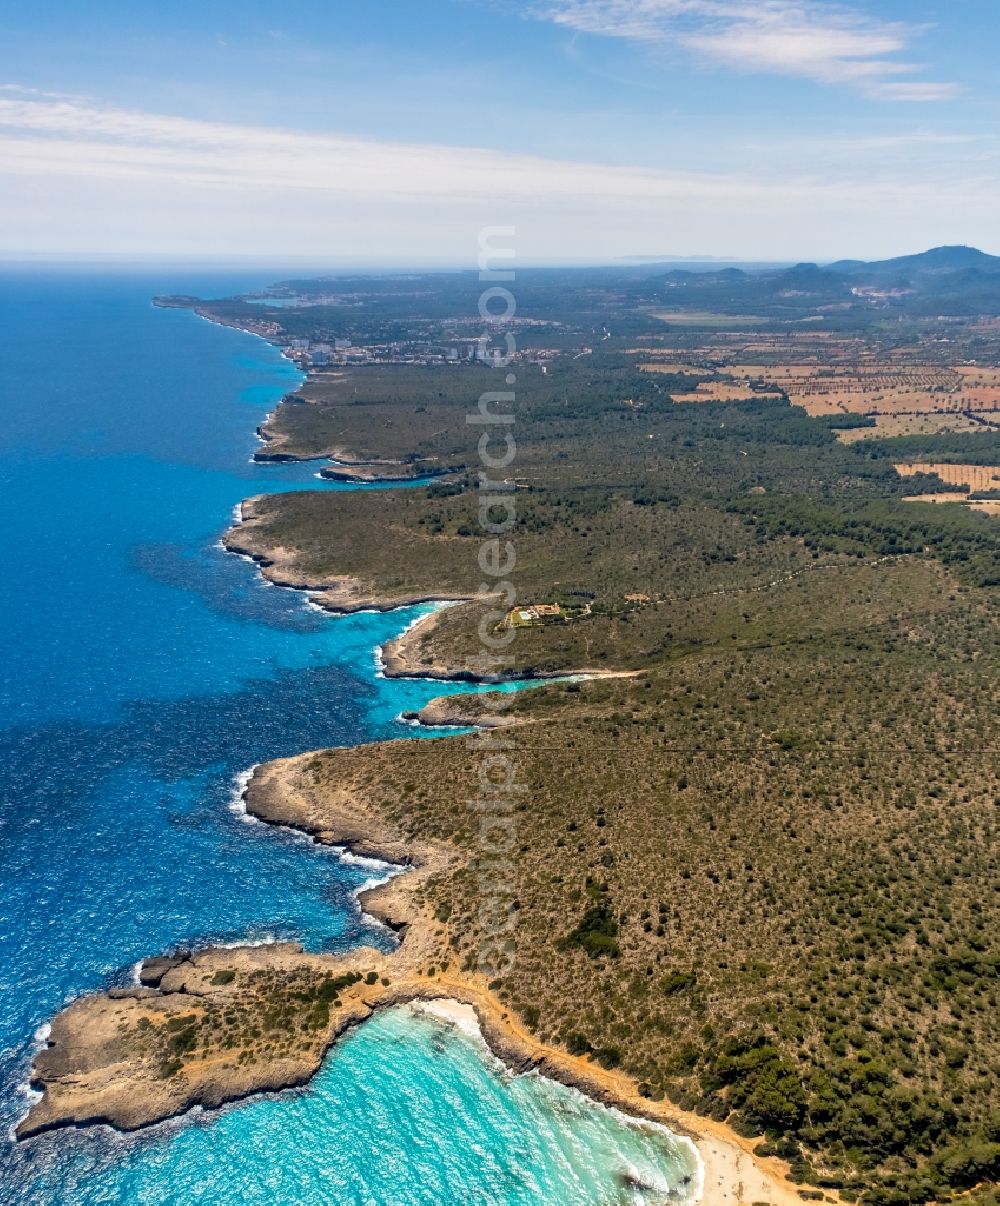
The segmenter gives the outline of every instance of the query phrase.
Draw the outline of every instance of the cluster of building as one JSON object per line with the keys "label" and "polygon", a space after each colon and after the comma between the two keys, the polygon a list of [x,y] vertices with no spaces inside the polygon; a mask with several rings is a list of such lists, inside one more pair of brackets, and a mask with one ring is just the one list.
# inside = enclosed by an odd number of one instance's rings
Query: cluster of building
{"label": "cluster of building", "polygon": [[406,340],[355,346],[350,338],[317,341],[304,338],[292,338],[285,347],[285,354],[303,369],[318,369],[373,364],[391,364],[433,366],[473,362],[479,360],[489,363],[529,362],[543,365],[559,356],[559,349],[533,349],[520,351],[506,361],[504,349],[496,347],[481,348],[481,338],[461,338],[449,343]]}

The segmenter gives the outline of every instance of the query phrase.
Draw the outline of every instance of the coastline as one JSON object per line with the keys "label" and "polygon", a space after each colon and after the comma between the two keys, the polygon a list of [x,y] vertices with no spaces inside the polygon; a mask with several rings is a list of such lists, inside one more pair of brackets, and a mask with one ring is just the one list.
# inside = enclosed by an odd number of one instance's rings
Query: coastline
{"label": "coastline", "polygon": [[308,381],[313,370],[305,366],[290,355],[287,348],[275,335],[233,320],[225,319],[210,311],[195,298],[173,300],[168,297],[154,297],[151,303],[155,308],[186,310],[206,322],[259,339],[277,350],[282,358],[292,366],[300,376],[297,386],[283,395],[255,429],[255,435],[262,446],[253,453],[250,461],[263,464],[320,461],[331,461],[330,467],[321,470],[319,475],[324,478],[362,483],[405,482],[424,477],[441,475],[456,471],[448,468],[426,468],[413,475],[366,473],[366,469],[382,465],[398,467],[404,462],[396,461],[368,460],[354,457],[348,450],[340,448],[308,453],[283,450],[289,439],[286,433],[273,431],[272,425],[282,406],[304,401],[297,391]]}
{"label": "coastline", "polygon": [[[371,808],[359,816],[357,799],[344,798],[342,815],[317,817],[288,784],[289,765],[317,755],[305,754],[253,768],[246,783],[247,815],[264,823],[284,826],[357,856],[395,864],[407,871],[358,894],[359,906],[401,936],[399,948],[389,955],[362,947],[342,956],[308,955],[296,944],[226,947],[144,961],[139,970],[140,986],[81,997],[54,1019],[33,1065],[31,1088],[45,1090],[16,1130],[20,1138],[67,1125],[107,1123],[125,1131],[152,1125],[198,1106],[213,1108],[259,1094],[307,1084],[339,1037],[380,1010],[414,1002],[443,1002],[456,1024],[472,1010],[486,1045],[515,1074],[537,1073],[579,1090],[592,1100],[691,1138],[701,1157],[707,1205],[764,1202],[782,1206],[801,1201],[778,1160],[755,1158],[752,1145],[723,1125],[642,1097],[629,1078],[538,1042],[475,977],[437,972],[431,981],[423,965],[441,952],[430,919],[413,898],[419,884],[454,857],[447,849],[420,844],[383,826]],[[172,1076],[154,1102],[145,1103],[135,1089],[152,1090],[148,1076],[136,1081],[113,1041],[125,1020],[145,1018],[154,1007],[177,1019],[212,999],[232,1006],[239,996],[227,983],[213,983],[235,963],[250,976],[277,968],[314,975],[380,970],[389,983],[355,984],[344,991],[340,1010],[319,1047],[300,1059],[250,1067],[209,1066],[199,1083],[180,1084]],[[319,587],[280,579],[282,565],[224,540],[225,547],[254,561],[273,584],[317,593],[314,603],[330,612],[389,611],[419,603],[455,603],[435,598],[381,599],[365,595],[355,578]],[[413,667],[412,646],[440,616],[435,610],[385,646],[385,675],[476,682],[496,681],[469,673],[450,674],[446,667]],[[535,673],[512,673],[511,678],[565,678],[567,672]],[[256,335],[275,346],[266,336],[194,311],[199,317]],[[582,671],[592,677],[618,677],[635,672]],[[249,798],[257,775],[261,775],[252,809]],[[253,519],[240,507],[239,525]],[[53,1096],[64,1091],[61,1107]]]}
{"label": "coastline", "polygon": [[253,562],[264,579],[273,585],[307,593],[314,605],[332,614],[349,614],[362,611],[388,612],[422,604],[445,604],[467,601],[463,599],[444,599],[438,595],[423,593],[406,593],[390,597],[372,592],[357,577],[342,575],[316,581],[296,570],[293,565],[293,555],[286,549],[269,547],[266,552],[246,536],[253,531],[256,518],[254,508],[265,495],[254,495],[239,503],[238,517],[220,539],[224,550]]}
{"label": "coastline", "polygon": [[[434,464],[435,458],[408,461],[400,459],[360,457],[350,450],[338,445],[304,451],[289,447],[292,437],[287,431],[275,429],[283,407],[308,406],[309,402],[296,390],[285,394],[274,408],[254,430],[261,447],[255,450],[252,459],[255,463],[304,463],[318,461],[328,462],[317,473],[323,479],[361,484],[392,483],[405,484],[427,478],[436,478],[461,472],[462,466]],[[299,388],[309,380],[312,370],[295,365],[304,376]]]}
{"label": "coastline", "polygon": [[242,501],[234,511],[232,524],[218,542],[225,551],[253,563],[267,584],[307,594],[309,605],[334,616],[366,612],[388,613],[426,604],[434,609],[410,621],[399,634],[375,649],[376,677],[487,685],[519,681],[555,681],[576,678],[597,680],[641,677],[642,669],[612,670],[596,666],[546,671],[530,666],[513,667],[489,675],[439,661],[425,662],[419,657],[418,646],[439,624],[442,613],[450,608],[473,602],[476,596],[446,596],[436,593],[415,592],[389,596],[373,590],[354,575],[337,575],[318,580],[294,568],[294,553],[282,547],[262,546],[252,538],[256,517],[254,508],[263,495],[254,495]]}
{"label": "coastline", "polygon": [[274,411],[254,431],[262,446],[255,450],[251,460],[256,463],[305,463],[319,461],[328,462],[317,472],[321,479],[363,484],[388,483],[408,483],[422,479],[442,476],[458,471],[454,468],[426,465],[410,466],[410,472],[402,472],[407,467],[404,461],[359,458],[340,447],[307,452],[288,450],[290,437],[287,433],[274,430],[272,425],[282,406],[307,404],[293,391],[283,397]]}
{"label": "coastline", "polygon": [[296,550],[262,539],[261,530],[266,524],[265,505],[272,496],[261,494],[246,497],[236,509],[233,521],[219,540],[222,548],[253,563],[267,583],[307,594],[311,605],[334,616],[362,612],[389,612],[428,604],[433,610],[413,620],[398,635],[384,643],[375,654],[378,677],[485,685],[519,681],[546,681],[577,677],[596,679],[636,677],[644,673],[644,669],[611,669],[589,666],[570,666],[558,669],[543,669],[531,664],[508,666],[494,672],[482,672],[451,660],[427,659],[421,655],[420,645],[433,633],[445,610],[479,601],[479,596],[435,589],[407,590],[391,593],[353,574],[332,572],[310,573],[299,568]]}
{"label": "coastline", "polygon": [[325,796],[321,813],[297,781],[298,770],[323,751],[263,764],[251,777],[244,794],[248,813],[265,823],[282,824],[310,834],[317,843],[343,847],[355,854],[405,866],[406,872],[358,895],[360,907],[400,935],[400,946],[384,960],[389,968],[399,959],[401,972],[384,999],[371,1003],[374,1010],[415,1002],[439,1001],[474,1011],[480,1035],[489,1050],[515,1075],[537,1073],[581,1092],[588,1098],[628,1116],[652,1122],[692,1141],[701,1159],[704,1191],[713,1195],[696,1199],[706,1206],[740,1206],[744,1203],[768,1202],[771,1206],[791,1206],[802,1202],[782,1160],[753,1154],[760,1139],[746,1140],[729,1127],[666,1102],[655,1102],[641,1095],[637,1084],[627,1075],[541,1043],[491,992],[481,974],[437,970],[432,983],[421,974],[420,962],[441,954],[433,934],[434,921],[415,899],[421,882],[449,864],[456,855],[443,845],[404,840],[355,792],[343,788],[334,810]]}
{"label": "coastline", "polygon": [[384,643],[376,652],[377,675],[381,677],[419,679],[453,683],[485,684],[524,680],[555,680],[569,677],[606,678],[635,677],[641,670],[609,670],[601,668],[586,668],[566,670],[539,670],[531,666],[509,669],[490,675],[439,662],[425,663],[419,660],[415,648],[436,626],[443,611],[451,607],[472,602],[474,596],[445,596],[436,593],[414,592],[388,596],[373,590],[353,575],[337,575],[318,580],[295,569],[293,552],[282,547],[262,547],[252,536],[256,520],[255,507],[265,495],[254,495],[240,502],[232,525],[222,536],[220,543],[226,551],[254,563],[263,578],[272,585],[306,593],[312,605],[330,614],[341,615],[362,612],[390,612],[422,605],[432,605],[434,610],[413,620],[399,635]]}
{"label": "coastline", "polygon": [[531,666],[516,667],[491,674],[484,674],[439,662],[426,663],[418,659],[417,645],[435,629],[444,610],[471,600],[438,598],[414,601],[438,604],[434,611],[417,618],[396,637],[386,642],[378,651],[377,660],[380,675],[389,678],[402,678],[482,685],[521,681],[541,682],[574,679],[590,680],[632,678],[644,674],[643,670],[612,670],[586,667],[563,670],[540,670]]}
{"label": "coastline", "polygon": [[278,330],[268,331],[217,315],[196,298],[176,298],[155,296],[151,303],[155,308],[187,310],[204,321],[257,338],[275,348],[300,376],[298,384],[282,396],[254,430],[260,445],[251,456],[252,463],[305,463],[317,461],[328,462],[316,474],[321,479],[359,484],[402,484],[454,475],[464,471],[465,465],[440,465],[435,456],[417,461],[362,457],[339,445],[308,451],[289,449],[290,436],[287,432],[275,430],[274,425],[284,406],[310,404],[298,391],[317,373],[315,368],[301,362],[289,353],[288,345],[280,339]]}
{"label": "coastline", "polygon": [[[277,643],[291,665],[277,692],[265,672],[190,753],[226,751],[225,780],[252,761],[323,745],[404,737],[377,757],[356,749],[332,766],[365,773],[385,816],[420,835],[453,841],[462,862],[427,885],[423,896],[447,930],[454,966],[476,967],[488,929],[479,912],[483,896],[511,896],[511,973],[498,976],[490,997],[551,1046],[630,1071],[642,1093],[670,1099],[743,1132],[767,1125],[769,1151],[787,1156],[801,1197],[948,1194],[966,1178],[963,1147],[992,1139],[990,1071],[997,1043],[979,998],[992,969],[977,940],[989,895],[991,766],[975,757],[994,721],[996,549],[976,515],[909,516],[888,454],[866,438],[861,465],[837,451],[824,418],[804,420],[786,396],[761,406],[742,396],[718,432],[711,412],[671,406],[678,380],[712,360],[707,334],[704,359],[641,386],[650,341],[621,327],[607,357],[576,363],[570,327],[554,334],[553,365],[518,372],[523,460],[517,467],[518,601],[485,623],[496,637],[524,628],[510,654],[540,667],[643,666],[639,679],[517,692],[531,683],[464,686],[448,667],[489,668],[475,656],[478,606],[420,621],[438,602],[322,625],[315,612],[356,611],[276,596],[243,567],[218,570],[219,607],[200,614],[175,589],[161,599],[177,604],[179,686],[218,668],[227,681],[247,659],[244,619],[256,624],[262,655]],[[39,985],[66,983],[63,994],[23,986],[33,1024],[108,984],[89,954],[106,935],[114,984],[126,984],[133,959],[185,945],[293,937],[314,951],[390,938],[360,922],[354,899],[371,872],[337,867],[336,847],[309,853],[310,836],[290,827],[269,837],[242,807],[249,830],[232,821],[221,773],[209,792],[224,823],[206,831],[220,876],[186,853],[197,846],[201,789],[183,790],[194,824],[159,810],[145,880],[136,858],[106,864],[138,900],[132,942],[124,948],[113,908],[62,934],[55,922],[35,936]],[[255,546],[288,545],[295,567],[317,578],[348,572],[382,593],[471,590],[475,479],[383,491],[317,483],[319,466],[258,470],[243,466],[244,482],[215,480],[227,511],[243,493],[268,492]],[[375,457],[464,450],[467,441],[453,423],[477,379],[399,368],[301,388],[311,406],[284,406],[275,424],[298,450],[340,443]],[[368,1123],[321,1109],[340,1064],[361,1051],[360,1070],[393,1056],[377,1036],[407,1029],[398,1011],[337,1053],[309,1091],[171,1128],[202,1158],[225,1145],[240,1162],[240,1139],[259,1117],[301,1118],[300,1141],[316,1121],[367,1184]],[[490,742],[473,740],[471,723],[443,745],[404,738],[441,737],[471,699],[532,727],[498,734],[493,748],[512,748],[526,796],[512,801],[510,877],[495,887],[476,878],[485,844],[466,794]],[[244,419],[231,415],[251,457],[260,399],[293,387],[299,371],[261,375],[253,361],[274,360],[269,350],[240,360]],[[420,1075],[420,1094],[436,1122],[418,1129],[448,1160],[497,1085],[482,1081],[452,1124]],[[155,586],[190,583],[188,527],[162,570],[154,542],[129,557]],[[258,1146],[262,1175],[297,1170],[310,1151],[288,1131]],[[215,407],[190,406],[187,425],[204,453],[221,429]],[[372,682],[385,645],[395,645],[415,681]],[[901,1086],[902,1126],[869,1112],[868,1072],[876,1100]],[[190,763],[183,729],[159,709],[154,730]],[[129,828],[128,796],[113,782],[108,816]],[[868,330],[836,347],[836,357],[869,356]],[[126,518],[144,515],[148,483],[137,475]],[[389,1104],[418,1089],[404,1058]],[[158,406],[166,447],[178,439],[169,399]],[[73,1135],[13,1155],[31,1165]],[[573,321],[605,307],[561,298]],[[550,1081],[519,1082],[520,1092],[560,1097]],[[287,323],[269,343],[309,328],[308,311]],[[961,328],[981,351],[990,339],[978,319]],[[953,1060],[947,1009],[965,1018]],[[19,1042],[15,1080],[25,1081],[30,1046]],[[752,446],[779,451],[755,466],[743,460]],[[857,572],[821,575],[829,554]],[[331,663],[304,679],[299,656]],[[946,876],[936,852],[945,848],[961,873]],[[858,885],[873,886],[847,912],[841,907]],[[111,1132],[92,1135],[97,1149],[120,1145]],[[930,436],[966,437],[964,421]],[[743,354],[738,331],[719,357]],[[423,324],[428,311],[417,292],[411,309]],[[76,840],[57,825],[47,845]],[[906,876],[884,876],[902,855]],[[217,615],[233,642],[213,636]],[[204,502],[190,514],[204,532]],[[821,339],[802,359],[824,357]],[[877,1001],[879,1027],[864,1022]]]}
{"label": "coastline", "polygon": [[[487,1048],[513,1075],[542,1074],[631,1119],[653,1123],[691,1141],[699,1156],[705,1206],[791,1205],[802,1201],[781,1160],[754,1156],[755,1140],[743,1139],[725,1125],[643,1096],[629,1076],[541,1043],[493,995],[481,974],[439,969],[442,950],[435,922],[418,899],[421,882],[450,864],[456,853],[442,844],[414,841],[392,826],[350,785],[320,802],[304,785],[299,772],[325,750],[261,764],[251,770],[243,795],[249,817],[310,835],[314,841],[402,868],[386,882],[357,893],[360,908],[400,936],[397,949],[387,954],[363,946],[343,955],[310,955],[293,943],[216,948],[144,960],[137,987],[82,997],[57,1016],[34,1063],[30,1088],[42,1091],[16,1130],[20,1140],[67,1125],[107,1124],[124,1131],[152,1126],[200,1106],[210,1109],[264,1093],[308,1084],[336,1040],[381,1009],[437,1001],[436,1009],[469,1032],[472,1016]],[[240,1008],[241,987],[276,969],[289,975],[359,977],[341,991],[336,1013],[316,1043],[298,1057],[225,1062],[217,1056],[186,1062],[181,1077],[159,1078],[149,1060],[130,1053],[130,1034],[144,1029],[141,1018],[165,1018],[167,1027],[196,1008]]]}

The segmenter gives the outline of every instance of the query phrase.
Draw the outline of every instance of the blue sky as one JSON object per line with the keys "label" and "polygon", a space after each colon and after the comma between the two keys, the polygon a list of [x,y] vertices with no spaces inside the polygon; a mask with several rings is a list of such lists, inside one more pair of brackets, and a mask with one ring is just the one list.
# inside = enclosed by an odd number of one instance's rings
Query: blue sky
{"label": "blue sky", "polygon": [[469,263],[482,224],[515,224],[519,256],[528,262],[603,261],[641,253],[790,259],[888,255],[945,242],[970,242],[1000,252],[994,214],[1000,190],[1000,96],[992,62],[1000,18],[993,0],[864,0],[843,4],[804,0],[431,0],[175,2],[168,6],[52,0],[45,5],[0,7],[0,252],[312,258],[323,263]]}

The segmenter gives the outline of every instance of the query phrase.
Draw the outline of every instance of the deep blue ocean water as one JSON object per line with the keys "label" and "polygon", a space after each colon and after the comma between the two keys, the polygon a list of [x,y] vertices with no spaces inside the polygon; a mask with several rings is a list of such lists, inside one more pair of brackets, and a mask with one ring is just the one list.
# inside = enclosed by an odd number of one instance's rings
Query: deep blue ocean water
{"label": "deep blue ocean water", "polygon": [[[456,686],[378,679],[373,652],[420,610],[329,618],[307,607],[301,595],[265,585],[251,566],[217,545],[238,501],[251,494],[298,488],[357,488],[315,480],[315,466],[252,465],[255,424],[300,379],[296,369],[264,342],[149,303],[154,293],[179,292],[216,296],[263,285],[266,277],[0,271],[0,495],[4,520],[0,631],[0,1203],[180,1202],[489,1203],[658,1201],[693,1168],[688,1148],[652,1128],[640,1128],[538,1077],[509,1079],[474,1039],[410,1010],[396,1010],[359,1029],[335,1050],[309,1088],[178,1120],[126,1138],[103,1128],[60,1132],[15,1146],[8,1132],[27,1107],[24,1086],[37,1029],[73,995],[127,979],[140,958],[191,944],[293,938],[319,950],[387,940],[360,915],[353,893],[372,872],[282,831],[242,823],[229,806],[236,774],[260,760],[322,746],[409,735],[395,717]],[[629,1169],[660,1189],[641,1194],[622,1183]]]}

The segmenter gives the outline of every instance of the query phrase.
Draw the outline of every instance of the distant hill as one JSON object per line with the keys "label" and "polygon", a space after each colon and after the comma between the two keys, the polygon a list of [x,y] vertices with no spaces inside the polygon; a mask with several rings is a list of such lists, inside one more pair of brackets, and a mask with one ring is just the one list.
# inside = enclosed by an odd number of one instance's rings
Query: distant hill
{"label": "distant hill", "polygon": [[662,277],[668,301],[734,313],[761,314],[776,318],[798,319],[821,312],[832,320],[838,315],[850,323],[886,310],[914,316],[1000,314],[1000,258],[967,246],[943,246],[918,254],[877,261],[844,260],[822,266],[806,262],[790,268],[687,272],[675,269]]}
{"label": "distant hill", "polygon": [[847,280],[853,290],[858,291],[871,302],[889,303],[914,314],[971,315],[979,313],[1000,313],[1000,258],[967,246],[943,246],[918,254],[869,263],[845,262],[828,266],[827,271]]}
{"label": "distant hill", "polygon": [[883,276],[888,277],[907,276],[944,275],[972,270],[991,275],[1000,274],[1000,257],[992,256],[969,246],[941,246],[922,253],[873,262],[846,260],[827,265],[827,270],[847,275]]}

